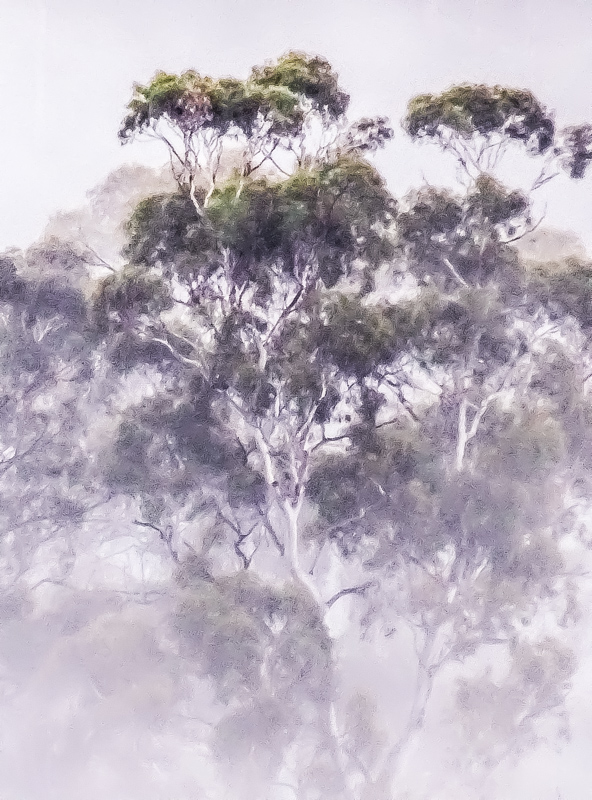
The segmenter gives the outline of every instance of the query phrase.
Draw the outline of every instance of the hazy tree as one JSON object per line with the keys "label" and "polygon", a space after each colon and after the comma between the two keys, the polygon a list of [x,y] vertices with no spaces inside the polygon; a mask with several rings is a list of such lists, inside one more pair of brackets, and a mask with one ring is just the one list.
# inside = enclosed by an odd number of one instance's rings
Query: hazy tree
{"label": "hazy tree", "polygon": [[[289,783],[302,797],[346,793],[358,797],[389,797],[405,751],[421,730],[438,677],[463,661],[499,650],[507,664],[488,695],[512,706],[497,729],[531,742],[540,716],[559,707],[574,664],[555,634],[532,635],[543,612],[552,612],[558,629],[573,617],[575,587],[564,567],[560,539],[569,533],[564,502],[574,487],[571,462],[588,415],[577,331],[567,317],[583,293],[558,290],[554,307],[563,324],[550,326],[552,310],[539,289],[544,276],[527,271],[510,245],[529,226],[529,196],[506,188],[482,170],[491,153],[516,140],[535,154],[567,158],[557,139],[553,120],[531,94],[497,87],[457,87],[444,95],[413,100],[405,125],[412,136],[434,136],[457,155],[470,180],[463,196],[427,187],[397,206],[365,155],[392,135],[383,119],[346,122],[347,99],[327,62],[293,52],[239,80],[159,73],[149,85],[137,87],[121,131],[124,139],[140,131],[157,136],[167,145],[179,191],[142,201],[129,222],[128,266],[101,282],[94,300],[94,322],[114,369],[141,372],[153,386],[139,407],[131,404],[103,464],[109,483],[141,501],[140,527],[153,530],[177,566],[178,604],[170,623],[191,672],[211,680],[218,702],[208,746],[223,759],[257,762],[248,786]],[[328,622],[339,606],[371,637],[407,629],[414,643],[418,678],[397,740],[371,733],[361,749],[359,731],[373,704],[340,694]],[[459,685],[458,698],[467,715],[484,713],[479,700],[485,679],[474,684],[469,674]],[[236,174],[220,181],[218,167],[225,146],[241,156]],[[374,280],[386,273],[402,299],[386,300]]]}
{"label": "hazy tree", "polygon": [[[84,446],[88,394],[93,373],[92,347],[88,337],[88,309],[85,297],[77,284],[76,273],[84,271],[84,266],[69,249],[52,243],[32,248],[26,253],[5,253],[0,258],[0,292],[2,335],[0,357],[2,365],[0,414],[2,419],[1,447],[2,517],[2,582],[5,587],[21,584],[24,588],[36,580],[61,579],[72,566],[74,532],[88,509],[103,498],[93,487],[93,466]],[[50,560],[48,548],[54,549],[53,555],[63,567],[54,574],[47,573],[45,565]]]}

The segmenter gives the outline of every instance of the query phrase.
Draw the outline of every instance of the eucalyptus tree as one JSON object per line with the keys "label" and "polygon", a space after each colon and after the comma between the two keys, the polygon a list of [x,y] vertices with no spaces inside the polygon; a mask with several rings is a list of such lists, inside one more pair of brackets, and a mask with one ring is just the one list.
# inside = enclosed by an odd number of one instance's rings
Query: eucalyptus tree
{"label": "eucalyptus tree", "polygon": [[[582,486],[589,473],[584,453],[588,439],[589,400],[585,388],[589,360],[585,353],[586,264],[573,264],[556,275],[543,267],[534,272],[523,265],[511,244],[531,226],[529,194],[507,188],[485,171],[514,139],[535,157],[546,154],[578,178],[584,170],[571,168],[566,141],[574,131],[556,133],[551,116],[530,93],[485,86],[460,86],[438,96],[422,96],[411,101],[404,126],[413,137],[432,136],[455,155],[468,178],[464,195],[428,186],[402,201],[397,221],[400,257],[415,279],[415,313],[422,319],[417,333],[409,337],[405,361],[390,377],[407,388],[408,424],[405,434],[388,432],[370,464],[363,450],[351,461],[349,485],[328,465],[319,482],[321,500],[330,499],[329,512],[338,516],[346,505],[358,510],[362,485],[377,504],[366,501],[364,523],[356,523],[356,534],[376,543],[369,564],[380,570],[382,598],[395,630],[403,620],[412,631],[417,658],[417,682],[407,726],[390,754],[398,756],[423,727],[428,700],[442,671],[475,656],[473,669],[489,649],[497,670],[494,678],[481,675],[459,682],[459,706],[473,716],[472,754],[484,765],[497,766],[501,754],[516,754],[536,740],[538,720],[552,710],[558,711],[559,732],[565,732],[562,703],[575,664],[563,628],[576,619],[576,583],[562,555],[566,539],[574,539],[573,506],[582,501]],[[390,462],[393,444],[405,453],[403,476]],[[418,387],[434,398],[418,408]],[[409,407],[412,386],[416,403]]]}
{"label": "eucalyptus tree", "polygon": [[460,84],[438,94],[420,94],[410,102],[404,122],[405,131],[415,140],[425,139],[434,141],[443,151],[454,155],[462,172],[472,180],[495,169],[513,144],[524,147],[529,155],[542,162],[540,171],[532,185],[532,191],[554,178],[563,169],[574,179],[583,178],[592,156],[591,125],[586,123],[558,129],[553,115],[530,91],[494,85]]}
{"label": "eucalyptus tree", "polygon": [[[179,567],[184,594],[177,625],[202,669],[215,678],[231,710],[219,722],[220,741],[234,741],[232,730],[248,730],[254,742],[262,738],[258,760],[268,759],[268,773],[280,780],[294,758],[290,751],[301,741],[298,771],[332,782],[335,792],[348,785],[344,758],[335,729],[330,640],[323,620],[332,596],[313,572],[319,549],[303,540],[309,478],[314,458],[343,438],[336,417],[351,421],[358,412],[371,417],[376,413],[371,375],[377,361],[388,359],[403,340],[389,341],[393,326],[388,320],[374,330],[383,309],[363,306],[362,296],[371,290],[373,272],[393,254],[387,230],[396,208],[381,178],[364,156],[393,135],[383,118],[350,124],[345,117],[348,101],[327,61],[291,52],[274,64],[253,70],[247,81],[215,80],[190,72],[178,77],[158,74],[150,85],[136,88],[121,134],[150,133],[167,143],[179,191],[150,198],[139,205],[129,225],[128,268],[102,282],[95,299],[95,324],[106,336],[113,364],[128,370],[136,362],[151,362],[160,372],[160,390],[122,424],[109,471],[112,483],[142,497],[144,517],[137,522],[155,528]],[[225,182],[216,180],[225,147],[240,166]],[[212,582],[208,563],[219,549],[216,581]],[[198,520],[191,537],[180,533],[191,519]],[[279,588],[269,577],[290,579]],[[203,613],[215,630],[204,629]]]}
{"label": "eucalyptus tree", "polygon": [[[101,494],[93,488],[92,466],[83,445],[86,429],[84,403],[93,372],[92,347],[88,338],[88,305],[75,275],[85,267],[70,249],[51,242],[31,249],[25,253],[9,252],[2,254],[0,262],[0,292],[2,335],[0,355],[2,366],[0,415],[2,419],[0,470],[2,486],[2,585],[6,589],[20,585],[23,591],[36,581],[61,580],[72,566],[74,532],[87,510],[101,500]],[[49,547],[65,572],[45,570]]]}
{"label": "eucalyptus tree", "polygon": [[[557,708],[574,665],[560,643],[528,638],[538,610],[551,607],[567,622],[574,602],[558,543],[564,520],[557,492],[576,442],[572,420],[586,417],[577,349],[550,334],[539,282],[525,271],[510,244],[529,223],[529,198],[481,172],[482,161],[513,140],[564,163],[578,140],[579,163],[586,164],[585,134],[565,133],[559,143],[551,117],[528,92],[460,86],[447,97],[413,100],[405,125],[412,136],[433,136],[457,154],[471,181],[464,197],[428,187],[397,206],[366,155],[393,135],[384,118],[347,121],[348,98],[327,61],[291,53],[240,80],[158,73],[147,86],[136,86],[120,134],[125,141],[138,134],[157,136],[168,149],[178,190],[141,201],[129,223],[128,266],[99,283],[94,301],[94,324],[115,369],[141,372],[152,384],[140,404],[130,406],[103,465],[110,484],[139,498],[143,515],[136,524],[154,531],[176,566],[179,600],[172,622],[179,649],[197,676],[209,676],[216,696],[209,745],[220,757],[258,765],[247,781],[254,793],[287,784],[303,797],[343,793],[358,797],[389,797],[405,750],[421,730],[438,676],[489,645],[507,657],[508,677],[497,688],[513,700],[504,724],[531,738],[540,715]],[[347,703],[338,690],[330,615],[345,605],[369,636],[408,629],[414,641],[418,678],[397,740],[364,737],[365,701]],[[411,292],[394,302],[378,290],[377,273],[397,286],[401,274],[410,276]],[[476,690],[468,678],[458,692],[467,714],[478,707]],[[574,381],[558,390],[555,373],[568,364]],[[224,154],[237,165],[233,174],[220,177]]]}

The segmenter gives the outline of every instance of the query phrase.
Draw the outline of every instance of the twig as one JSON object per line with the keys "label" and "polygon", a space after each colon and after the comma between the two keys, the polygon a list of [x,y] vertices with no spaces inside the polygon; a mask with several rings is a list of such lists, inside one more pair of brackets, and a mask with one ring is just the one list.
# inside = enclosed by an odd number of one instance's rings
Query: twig
{"label": "twig", "polygon": [[371,580],[360,585],[343,589],[338,592],[329,599],[326,603],[327,607],[332,607],[334,603],[338,601],[340,598],[351,594],[362,595],[366,593],[368,589],[375,585],[375,581]]}
{"label": "twig", "polygon": [[469,284],[462,278],[448,258],[444,258],[443,261],[444,265],[448,268],[451,273],[460,284],[465,287],[468,287]]}
{"label": "twig", "polygon": [[133,524],[144,527],[148,527],[158,532],[161,539],[166,545],[175,563],[179,563],[178,552],[173,548],[172,541],[172,531],[166,532],[157,526],[151,523],[141,521],[134,519]]}

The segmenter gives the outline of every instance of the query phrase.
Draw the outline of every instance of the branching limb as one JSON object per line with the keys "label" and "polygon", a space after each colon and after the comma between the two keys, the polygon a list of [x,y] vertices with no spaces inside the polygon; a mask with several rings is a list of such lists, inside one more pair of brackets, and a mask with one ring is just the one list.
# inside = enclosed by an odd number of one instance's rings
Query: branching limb
{"label": "branching limb", "polygon": [[145,341],[152,342],[160,344],[167,348],[176,359],[182,363],[190,366],[197,367],[201,370],[203,370],[203,364],[197,360],[191,359],[179,353],[167,340],[157,336],[148,336],[145,332],[140,332],[138,336]]}
{"label": "branching limb", "polygon": [[347,588],[341,590],[331,597],[326,603],[327,607],[330,608],[340,599],[345,596],[354,594],[357,595],[363,595],[372,587],[376,585],[375,581],[371,580],[357,586]]}
{"label": "branching limb", "polygon": [[454,277],[458,283],[464,287],[468,287],[469,285],[460,275],[455,268],[449,259],[446,257],[442,259],[444,264]]}
{"label": "branching limb", "polygon": [[149,528],[158,532],[160,538],[165,544],[174,562],[179,564],[179,558],[177,550],[173,547],[172,540],[172,530],[169,526],[166,531],[151,523],[145,522],[135,519],[134,518],[133,524],[143,527]]}
{"label": "branching limb", "polygon": [[269,519],[268,512],[259,505],[257,505],[257,510],[261,518],[261,521],[264,528],[268,533],[279,553],[283,557],[285,553],[285,549],[283,544],[279,539]]}
{"label": "branching limb", "polygon": [[457,444],[456,453],[456,471],[461,472],[463,468],[464,459],[468,442],[476,436],[478,429],[480,423],[489,406],[503,394],[499,391],[491,394],[483,401],[477,410],[471,422],[471,427],[467,430],[467,413],[469,402],[466,397],[462,399],[459,410]]}
{"label": "branching limb", "polygon": [[537,230],[540,225],[542,224],[546,217],[547,213],[547,206],[546,203],[541,215],[537,222],[531,225],[526,228],[520,233],[511,238],[501,240],[505,244],[510,244],[521,239]]}

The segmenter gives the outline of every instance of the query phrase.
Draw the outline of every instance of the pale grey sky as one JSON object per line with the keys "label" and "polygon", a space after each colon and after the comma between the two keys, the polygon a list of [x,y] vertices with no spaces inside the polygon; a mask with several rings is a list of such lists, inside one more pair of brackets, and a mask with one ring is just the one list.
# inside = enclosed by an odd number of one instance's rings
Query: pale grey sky
{"label": "pale grey sky", "polygon": [[[205,73],[245,75],[251,66],[292,48],[323,54],[334,64],[352,98],[352,114],[377,113],[389,115],[397,126],[409,98],[417,92],[442,89],[454,82],[473,81],[504,83],[532,89],[544,103],[556,110],[560,124],[592,120],[592,2],[583,0],[159,0],[0,0],[0,116],[0,246],[25,245],[38,236],[51,212],[81,204],[87,191],[123,161],[164,162],[164,154],[153,145],[120,146],[115,134],[134,81],[147,81],[158,68],[177,71],[192,67]],[[444,181],[446,173],[439,168],[441,157],[430,149],[409,144],[400,132],[378,161],[397,195],[423,179]],[[592,178],[573,186],[564,178],[553,183],[546,193],[548,223],[576,230],[592,251]]]}
{"label": "pale grey sky", "polygon": [[[205,73],[245,75],[252,66],[294,48],[325,55],[339,71],[343,86],[352,95],[352,114],[386,114],[397,127],[408,99],[418,92],[440,90],[455,82],[475,81],[527,87],[556,112],[559,124],[592,121],[592,0],[0,0],[0,248],[27,245],[40,235],[50,214],[82,204],[86,192],[125,161],[159,164],[166,155],[153,145],[137,144],[121,148],[116,133],[134,81],[147,81],[157,69],[179,71],[191,67]],[[527,763],[516,779],[525,796],[555,798],[555,784],[564,785],[565,800],[575,800],[590,768],[586,758],[592,739],[588,697],[589,668],[585,670],[586,686],[574,687],[576,741],[566,751]],[[378,160],[396,195],[427,178],[436,182],[447,177],[436,151],[409,143],[399,129],[394,140]],[[560,178],[546,189],[548,223],[576,231],[592,254],[592,176],[576,185]]]}

